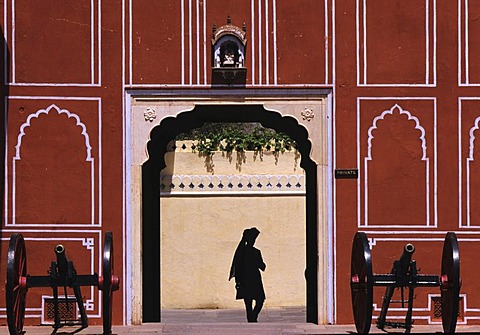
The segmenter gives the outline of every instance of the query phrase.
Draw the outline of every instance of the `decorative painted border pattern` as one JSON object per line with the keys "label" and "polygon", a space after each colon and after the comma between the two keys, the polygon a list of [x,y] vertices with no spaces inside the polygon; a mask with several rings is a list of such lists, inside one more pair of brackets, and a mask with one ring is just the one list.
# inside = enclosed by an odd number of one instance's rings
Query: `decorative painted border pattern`
{"label": "decorative painted border pattern", "polygon": [[[412,311],[416,314],[430,312],[429,315],[420,316],[418,315],[414,315],[411,320],[426,320],[428,325],[440,325],[443,323],[440,321],[433,321],[431,316],[433,307],[434,309],[433,299],[442,296],[439,294],[427,294],[428,300],[427,307],[423,308],[413,307]],[[394,308],[388,307],[389,312],[401,312],[402,315],[389,315],[388,318],[392,320],[398,320],[400,322],[405,320],[405,313],[407,312],[407,308],[403,308],[399,307]],[[471,312],[477,312],[479,309],[471,308],[467,307],[467,294],[459,294],[460,298],[463,303],[463,309],[464,313]],[[381,307],[375,303],[373,303],[374,318],[378,316],[381,311]],[[462,321],[457,321],[457,324],[466,325],[467,323],[467,319],[472,319],[472,317],[468,318],[464,316]],[[475,316],[473,319],[477,319]]]}
{"label": "decorative painted border pattern", "polygon": [[[98,230],[83,231],[79,230],[22,230],[21,232],[24,236],[28,249],[28,241],[46,241],[50,242],[67,241],[77,241],[90,252],[90,274],[97,273],[102,276],[102,255],[101,251],[103,248],[102,231]],[[93,286],[88,288],[91,299],[84,300],[85,306],[89,318],[102,318],[102,308],[100,303],[101,299],[101,292]],[[39,318],[44,321],[43,306],[40,307],[27,307],[25,310],[25,318]],[[20,231],[7,229],[3,230],[4,236],[0,240],[8,242],[10,238],[9,235]],[[0,308],[0,319],[6,319],[6,308]],[[52,235],[52,237],[30,237],[29,235],[35,236],[40,233],[46,233]],[[97,305],[97,314],[92,314],[88,313],[95,310],[95,305]],[[85,234],[93,235],[96,237],[86,237]],[[44,268],[48,268],[49,264],[47,261]],[[72,234],[81,235],[77,237],[72,237]],[[99,262],[96,269],[95,262]],[[40,275],[36,273],[30,273],[28,274]],[[70,259],[75,262],[74,258]]]}
{"label": "decorative painted border pattern", "polygon": [[[48,115],[51,111],[55,111],[59,114],[66,114],[70,120],[70,118],[76,119],[76,125],[82,128],[82,134],[85,138],[86,156],[86,161],[90,163],[91,195],[91,224],[94,225],[95,219],[95,189],[94,166],[94,159],[91,155],[91,147],[88,133],[87,132],[85,124],[82,123],[78,115],[70,112],[65,109],[61,109],[54,104],[53,104],[45,109],[41,109],[35,113],[30,114],[27,118],[26,122],[20,127],[20,130],[15,148],[15,156],[13,157],[12,164],[13,183],[12,188],[12,226],[17,225],[16,220],[16,162],[21,160],[21,150],[22,140],[25,135],[25,129],[31,126],[31,120],[37,118],[42,114]],[[10,225],[6,221],[6,226]]]}
{"label": "decorative painted border pattern", "polygon": [[466,218],[468,227],[474,227],[474,225],[471,225],[471,216],[470,212],[471,204],[471,188],[470,184],[471,180],[470,168],[471,162],[475,161],[474,157],[475,137],[475,131],[479,129],[480,117],[476,117],[474,124],[471,128],[469,132],[469,153],[465,163],[466,175],[466,194],[467,196],[466,201],[467,213]]}
{"label": "decorative painted border pattern", "polygon": [[[181,64],[181,82],[169,84],[147,84],[135,83],[133,80],[133,74],[134,70],[133,63],[133,0],[123,0],[123,9],[128,12],[127,32],[128,36],[124,36],[124,51],[126,46],[125,39],[128,38],[128,65],[128,73],[125,79],[125,85],[139,87],[179,86],[200,87],[207,87],[207,47],[210,39],[207,36],[206,16],[208,0],[179,0],[181,9],[180,16],[181,42],[179,59]],[[195,29],[196,39],[193,41],[193,32]],[[128,1],[128,7],[125,6],[125,1]]]}
{"label": "decorative painted border pattern", "polygon": [[[76,120],[78,126],[82,127],[82,133],[85,137],[85,141],[87,154],[87,161],[91,163],[91,170],[92,204],[91,215],[92,221],[88,224],[63,224],[59,223],[54,225],[56,227],[102,227],[102,161],[101,138],[101,102],[100,98],[89,98],[85,97],[81,98],[51,97],[32,97],[12,96],[5,99],[11,100],[15,99],[24,100],[62,100],[93,101],[97,101],[98,105],[98,143],[94,143],[98,146],[98,190],[95,190],[95,185],[94,160],[91,156],[91,149],[90,140],[85,126],[81,121],[79,116],[66,110],[58,108],[54,103],[45,109],[42,109],[28,116],[27,121],[20,127],[20,131],[17,138],[16,151],[13,157],[12,162],[12,220],[9,222],[9,211],[8,203],[9,197],[5,196],[5,227],[48,227],[48,224],[22,224],[16,223],[15,213],[16,201],[16,193],[15,189],[16,181],[15,166],[17,161],[21,159],[20,152],[21,144],[24,133],[24,129],[30,125],[31,119],[37,117],[41,114],[48,114],[52,109],[60,113],[64,113]],[[8,164],[5,165],[5,194],[9,195]],[[98,199],[98,214],[95,213],[95,199]],[[6,142],[6,157],[8,157],[8,146]],[[98,223],[95,223],[95,217],[98,217]],[[6,118],[4,123],[7,124]]]}
{"label": "decorative painted border pattern", "polygon": [[[277,43],[276,20],[276,0],[272,0],[273,14],[273,18],[270,17],[269,9],[269,5],[270,0],[258,0],[257,4],[255,4],[255,0],[251,0],[251,35],[252,45],[251,49],[252,69],[252,86],[261,85],[265,82],[266,86],[270,84],[269,74],[270,68],[270,49],[272,46],[274,58],[273,59],[274,85],[277,85]],[[270,21],[273,21],[273,46],[269,39]],[[258,72],[256,65],[258,62]]]}
{"label": "decorative painted border pattern", "polygon": [[247,175],[239,174],[237,175],[165,175],[161,176],[161,195],[178,195],[182,194],[187,195],[197,194],[208,195],[216,194],[221,195],[230,195],[234,193],[248,194],[267,193],[296,194],[305,195],[305,174],[287,175]]}
{"label": "decorative painted border pattern", "polygon": [[[464,101],[478,101],[480,104],[480,97],[458,97],[458,152],[459,156],[458,160],[459,164],[459,209],[459,228],[479,228],[480,225],[471,225],[470,208],[471,208],[470,199],[471,190],[470,187],[470,166],[471,162],[475,161],[474,153],[475,145],[475,131],[480,129],[480,116],[475,119],[468,132],[469,144],[468,156],[464,157],[462,154],[462,135],[465,134],[462,128],[462,106]],[[466,209],[465,221],[464,223],[463,213],[464,205]],[[463,199],[464,191],[466,196],[466,204],[463,203]],[[465,168],[465,184],[463,181],[463,171]],[[465,192],[463,186],[463,185],[465,185]]]}
{"label": "decorative painted border pattern", "polygon": [[471,71],[469,67],[470,59],[469,51],[470,47],[469,28],[469,0],[458,0],[458,86],[480,86],[480,82],[471,82],[470,77],[470,71]]}
{"label": "decorative painted border pattern", "polygon": [[[367,180],[368,162],[372,159],[369,157],[370,151],[371,131],[376,127],[376,121],[384,116],[388,113],[392,113],[395,108],[399,108],[411,118],[416,121],[416,128],[421,130],[422,134],[422,145],[424,156],[422,160],[426,161],[427,165],[427,179],[430,175],[429,168],[429,159],[426,155],[426,146],[424,136],[425,132],[424,128],[420,126],[418,118],[412,116],[410,112],[404,111],[397,103],[389,110],[383,111],[383,113],[375,118],[373,124],[369,129],[368,146],[368,152],[367,156],[363,158],[365,166],[363,190],[365,197],[364,203],[362,204],[362,177],[357,180],[357,196],[358,200],[357,207],[357,226],[360,228],[410,228],[437,228],[438,223],[437,206],[437,126],[437,109],[436,98],[422,97],[357,97],[357,165],[359,168],[362,166],[360,125],[361,121],[361,101],[368,101],[388,100],[407,101],[432,101],[433,105],[434,131],[434,137],[433,178],[434,182],[433,189],[433,222],[430,222],[430,214],[431,202],[430,198],[431,190],[429,179],[426,180],[427,194],[426,192],[427,199],[426,200],[427,206],[426,210],[427,220],[425,225],[404,225],[400,226],[396,225],[368,225],[368,185]],[[364,218],[362,221],[362,206],[364,207]]]}
{"label": "decorative painted border pattern", "polygon": [[365,225],[369,226],[368,211],[368,207],[369,203],[368,198],[369,191],[368,176],[368,165],[372,158],[371,153],[372,141],[374,137],[372,133],[377,127],[377,122],[384,119],[387,114],[392,114],[396,109],[401,114],[406,114],[409,120],[414,120],[416,125],[414,129],[420,130],[422,135],[421,135],[420,139],[422,143],[422,150],[423,154],[421,160],[425,162],[426,176],[425,184],[426,192],[426,226],[430,226],[430,205],[429,198],[430,200],[429,179],[430,175],[429,170],[429,159],[427,156],[425,134],[425,129],[420,125],[420,121],[408,111],[403,109],[397,103],[389,110],[384,110],[380,116],[375,117],[373,124],[368,130],[367,151],[367,155],[364,159],[364,197],[365,201],[364,205],[365,217]]}
{"label": "decorative painted border pattern", "polygon": [[426,63],[425,72],[425,81],[422,83],[377,83],[369,82],[367,75],[368,62],[367,51],[367,0],[356,0],[356,30],[357,68],[357,86],[370,87],[403,87],[407,86],[424,87],[432,87],[436,86],[437,77],[436,72],[436,0],[424,0],[426,9],[425,16],[426,23],[425,28],[426,51],[425,58]]}
{"label": "decorative painted border pattern", "polygon": [[[377,242],[400,242],[402,241],[410,243],[417,241],[426,242],[428,241],[433,242],[443,243],[445,237],[415,237],[407,236],[405,237],[375,237],[369,238],[370,246],[372,248],[377,245]],[[468,307],[467,294],[460,294],[463,299],[463,307],[464,315],[463,320],[458,322],[457,324],[467,324],[469,320],[480,320],[480,308]],[[428,304],[426,308],[413,308],[413,312],[431,312],[433,307],[432,298],[439,296],[439,294],[428,294]],[[458,243],[467,243],[469,242],[480,243],[480,237],[458,236]],[[419,316],[413,316],[413,319],[422,320],[426,320],[430,324],[441,324],[441,321],[434,321],[431,319],[431,315]],[[397,316],[393,315],[389,316],[390,319],[405,319],[404,313],[407,308],[392,308],[388,311],[403,311],[402,315]],[[437,231],[427,232],[423,231],[421,232],[408,232],[408,234],[415,233],[423,234],[428,233],[435,235],[445,235],[446,232]],[[381,307],[374,303],[374,312],[378,313],[381,311]],[[455,232],[459,235],[472,235],[472,232]],[[370,230],[369,234],[376,233],[381,234],[385,234],[385,232],[371,232]],[[469,313],[478,315],[474,315],[468,316]]]}
{"label": "decorative painted border pattern", "polygon": [[[101,0],[83,0],[86,1],[90,1],[91,15],[90,14],[91,28],[90,40],[91,48],[90,54],[91,60],[91,64],[90,68],[91,74],[91,81],[87,83],[36,83],[16,82],[16,63],[15,40],[15,0],[4,1],[4,15],[3,19],[5,24],[3,26],[5,39],[6,39],[5,43],[11,45],[11,80],[10,85],[15,86],[61,86],[84,87],[97,87],[101,86],[101,61],[102,57],[101,52],[101,29]],[[11,17],[11,27],[12,31],[10,33],[7,31],[8,13]],[[9,82],[7,76],[9,72],[8,65],[6,61],[4,67],[6,79],[5,82]],[[5,48],[5,59],[9,59],[7,57],[8,48]],[[10,13],[8,4],[10,4]]]}
{"label": "decorative painted border pattern", "polygon": [[[207,53],[207,42],[208,40],[206,34],[207,29],[206,24],[207,1],[205,0],[202,3],[198,0],[181,0],[181,39],[182,37],[181,48],[182,51],[181,56],[182,72],[181,81],[182,85],[207,85],[207,61],[206,57]],[[194,42],[192,36],[193,29],[195,29],[197,38]],[[200,62],[201,56],[203,59],[203,74],[200,69]],[[196,70],[194,70],[194,63],[193,56],[194,52],[196,57]],[[196,17],[193,17],[193,5],[195,5],[195,9]],[[194,82],[193,75],[194,71],[196,75],[196,82]],[[202,31],[200,31],[200,20],[202,20]],[[202,11],[202,19],[200,16],[200,11]],[[186,24],[186,16],[188,19],[188,24]],[[186,73],[185,69],[188,69],[188,76]],[[202,74],[203,76],[203,84],[201,78]],[[199,9],[201,5],[202,10]],[[187,36],[188,41],[185,40]],[[203,40],[200,41],[201,36]],[[195,1],[195,4],[191,2]]]}
{"label": "decorative painted border pattern", "polygon": [[[325,81],[314,84],[286,84],[278,85],[277,80],[277,15],[277,0],[251,0],[251,20],[249,30],[249,48],[251,52],[250,56],[252,61],[252,83],[246,87],[307,87],[311,86],[315,87],[333,84],[335,77],[334,68],[335,58],[334,47],[335,41],[335,24],[334,20],[335,10],[335,0],[324,0],[325,14],[324,26],[326,38],[332,35],[332,45],[325,38]],[[128,53],[124,67],[129,69],[124,69],[125,85],[129,87],[144,88],[167,87],[173,88],[186,86],[191,87],[204,88],[210,86],[207,80],[207,72],[209,60],[207,56],[207,46],[211,38],[207,34],[210,28],[206,26],[206,17],[208,0],[179,0],[181,5],[180,22],[181,36],[181,46],[179,58],[181,63],[181,83],[155,84],[141,84],[133,81],[133,23],[132,6],[133,0],[123,0],[123,12],[128,14],[126,25],[123,38],[124,42],[124,48]],[[273,80],[270,80],[270,71],[273,72]],[[191,37],[195,30],[196,40]],[[274,33],[270,39],[270,29]]]}

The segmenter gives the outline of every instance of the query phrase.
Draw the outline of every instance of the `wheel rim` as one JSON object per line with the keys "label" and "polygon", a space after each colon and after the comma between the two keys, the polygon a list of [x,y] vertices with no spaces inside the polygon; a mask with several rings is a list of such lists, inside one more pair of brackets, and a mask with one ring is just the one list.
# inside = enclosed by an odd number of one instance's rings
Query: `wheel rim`
{"label": "wheel rim", "polygon": [[351,276],[350,281],[353,312],[356,328],[358,333],[365,334],[369,332],[372,318],[373,296],[373,277],[371,259],[371,255],[367,237],[365,233],[357,232],[354,238],[352,249],[351,264]]}
{"label": "wheel rim", "polygon": [[103,327],[105,335],[111,335],[112,306],[112,278],[114,266],[113,255],[113,236],[111,232],[107,232],[105,236],[104,252],[103,257]]}
{"label": "wheel rim", "polygon": [[15,234],[11,236],[9,244],[7,263],[6,295],[7,321],[10,334],[15,335],[22,333],[24,320],[26,295],[27,291],[26,283],[27,269],[26,252],[24,240],[22,234]]}
{"label": "wheel rim", "polygon": [[455,233],[449,232],[446,236],[443,247],[442,260],[442,267],[440,280],[441,282],[441,296],[442,318],[442,324],[445,333],[454,333],[456,326],[458,314],[460,283],[460,263],[458,243]]}

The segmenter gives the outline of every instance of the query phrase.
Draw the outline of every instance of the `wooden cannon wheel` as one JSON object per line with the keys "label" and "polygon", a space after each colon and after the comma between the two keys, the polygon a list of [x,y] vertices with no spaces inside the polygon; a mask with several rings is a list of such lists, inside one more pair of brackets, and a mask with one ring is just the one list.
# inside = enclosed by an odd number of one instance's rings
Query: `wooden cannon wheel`
{"label": "wooden cannon wheel", "polygon": [[7,318],[8,327],[10,335],[17,335],[22,334],[24,321],[25,309],[25,304],[27,289],[26,283],[27,269],[26,251],[23,236],[20,234],[12,234],[9,244],[7,260],[6,296]]}
{"label": "wooden cannon wheel", "polygon": [[[25,243],[22,234],[13,234],[10,239],[9,245],[7,262],[6,295],[7,319],[8,327],[10,335],[18,335],[23,334],[23,330],[25,311],[25,303],[27,291],[30,284],[27,285],[27,265]],[[113,248],[113,236],[111,232],[107,232],[105,236],[102,268],[103,272],[103,276],[92,275],[92,285],[98,284],[98,288],[103,291],[102,299],[103,315],[103,329],[105,335],[111,335],[112,313],[112,298],[113,292],[119,289],[119,277],[114,275]],[[37,287],[44,287],[42,285]]]}
{"label": "wooden cannon wheel", "polygon": [[119,281],[118,277],[114,275],[114,262],[113,235],[111,232],[107,232],[105,236],[103,258],[103,276],[100,280],[99,287],[103,292],[102,296],[103,318],[103,335],[111,335],[112,315],[112,304],[113,292],[119,289]]}
{"label": "wooden cannon wheel", "polygon": [[350,281],[353,312],[356,329],[359,334],[368,334],[371,326],[373,302],[373,276],[370,249],[366,233],[357,232],[353,241],[351,261],[351,277]]}
{"label": "wooden cannon wheel", "polygon": [[446,235],[443,247],[441,272],[440,281],[441,297],[442,319],[443,328],[445,333],[454,333],[456,326],[458,314],[460,283],[460,263],[458,242],[455,233],[450,232]]}

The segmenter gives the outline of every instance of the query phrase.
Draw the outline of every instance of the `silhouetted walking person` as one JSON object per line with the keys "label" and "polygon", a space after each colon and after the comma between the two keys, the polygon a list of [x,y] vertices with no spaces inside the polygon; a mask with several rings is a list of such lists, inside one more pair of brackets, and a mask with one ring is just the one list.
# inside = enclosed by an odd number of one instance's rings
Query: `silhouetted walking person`
{"label": "silhouetted walking person", "polygon": [[[235,277],[236,287],[236,299],[244,299],[248,322],[256,322],[259,314],[263,306],[266,297],[262,281],[260,270],[265,271],[266,266],[262,258],[260,250],[253,247],[256,240],[261,231],[254,227],[249,229],[244,230],[242,239],[239,244],[235,252],[230,272],[229,280]],[[253,300],[255,300],[255,305],[253,308]]]}

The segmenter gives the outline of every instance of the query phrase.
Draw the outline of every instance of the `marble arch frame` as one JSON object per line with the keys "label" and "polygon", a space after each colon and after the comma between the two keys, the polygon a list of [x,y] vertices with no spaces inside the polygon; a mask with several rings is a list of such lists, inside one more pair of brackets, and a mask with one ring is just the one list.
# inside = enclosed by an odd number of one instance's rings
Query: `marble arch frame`
{"label": "marble arch frame", "polygon": [[334,237],[333,216],[333,188],[332,165],[333,157],[332,114],[332,91],[327,89],[267,89],[231,90],[131,90],[126,92],[124,114],[124,181],[125,215],[124,230],[125,234],[124,253],[126,290],[125,295],[125,315],[127,324],[139,324],[143,322],[142,309],[142,233],[142,168],[149,159],[147,147],[150,143],[152,131],[168,118],[176,118],[183,113],[190,112],[197,106],[210,106],[221,108],[229,105],[244,108],[248,106],[262,106],[265,111],[276,115],[281,118],[287,118],[293,120],[297,127],[305,129],[307,135],[306,139],[310,145],[308,159],[315,170],[315,196],[312,200],[315,204],[315,213],[307,213],[307,226],[309,215],[315,218],[315,250],[307,251],[307,257],[316,253],[315,286],[314,292],[317,297],[308,297],[310,309],[307,313],[308,321],[320,324],[334,323],[334,285],[333,242]]}

